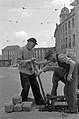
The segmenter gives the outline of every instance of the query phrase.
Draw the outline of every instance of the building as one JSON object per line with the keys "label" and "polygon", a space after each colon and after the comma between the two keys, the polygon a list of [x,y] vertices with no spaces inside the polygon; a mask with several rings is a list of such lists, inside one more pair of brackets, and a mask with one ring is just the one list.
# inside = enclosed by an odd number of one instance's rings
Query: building
{"label": "building", "polygon": [[[43,61],[44,59],[45,53],[49,50],[53,50],[51,51],[56,52],[55,47],[45,47],[47,48],[41,47],[43,48],[37,48],[33,49],[35,50],[35,57],[37,61]],[[40,66],[39,67],[39,68],[44,66],[42,65]]]}
{"label": "building", "polygon": [[[20,47],[21,46],[15,45],[11,46],[8,46],[3,49],[2,50],[2,59],[5,63],[6,60],[6,65],[10,65],[16,64],[17,60],[17,54],[18,56],[17,52]],[[9,64],[7,64],[7,63],[8,63]]]}
{"label": "building", "polygon": [[72,3],[71,4],[73,7],[74,8],[70,10],[70,13],[68,8],[64,6],[65,7],[61,9],[61,12],[59,16],[60,22],[60,24],[56,24],[56,28],[54,34],[54,35],[56,42],[56,51],[59,53],[65,53],[69,52],[68,53],[70,52],[72,54],[71,52],[73,52],[73,55],[76,60],[78,60],[79,58],[79,0],[76,0]]}
{"label": "building", "polygon": [[0,60],[2,60],[2,55],[0,55]]}
{"label": "building", "polygon": [[[17,60],[18,50],[20,47],[21,46],[15,45],[11,46],[8,46],[3,49],[2,50],[2,60],[0,62],[0,66],[5,66],[16,65],[17,64]],[[51,50],[54,52],[55,51],[55,47],[48,47],[44,48],[34,48],[35,52],[35,56],[38,62],[39,61],[40,61],[44,60],[44,56],[46,51]]]}
{"label": "building", "polygon": [[35,56],[37,60],[37,61],[41,61],[44,60],[45,53],[49,50],[53,50],[51,51],[55,52],[55,47],[45,47],[47,48],[41,47],[43,48],[37,48],[33,49],[35,50]]}

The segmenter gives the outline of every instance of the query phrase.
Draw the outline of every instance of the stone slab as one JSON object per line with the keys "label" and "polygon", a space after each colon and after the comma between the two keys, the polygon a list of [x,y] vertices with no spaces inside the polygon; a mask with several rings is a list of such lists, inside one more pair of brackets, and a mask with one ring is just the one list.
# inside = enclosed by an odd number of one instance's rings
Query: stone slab
{"label": "stone slab", "polygon": [[23,103],[14,105],[14,112],[18,112],[22,111],[22,104]]}
{"label": "stone slab", "polygon": [[12,103],[8,103],[4,105],[5,112],[8,113],[13,112],[14,106],[14,104]]}
{"label": "stone slab", "polygon": [[13,104],[22,103],[22,97],[18,95],[17,95],[12,98],[12,102]]}

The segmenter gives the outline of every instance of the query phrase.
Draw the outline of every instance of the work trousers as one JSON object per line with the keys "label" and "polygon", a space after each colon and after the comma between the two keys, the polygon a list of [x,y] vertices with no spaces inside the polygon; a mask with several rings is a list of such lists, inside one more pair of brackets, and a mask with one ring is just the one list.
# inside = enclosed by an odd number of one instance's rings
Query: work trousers
{"label": "work trousers", "polygon": [[79,81],[78,84],[77,88],[79,91]]}
{"label": "work trousers", "polygon": [[64,79],[65,71],[65,70],[59,67],[57,68],[56,66],[54,73],[52,81],[53,81],[53,85],[51,93],[51,95],[57,95],[57,92],[58,82],[61,81],[65,84],[64,89],[64,94],[66,98],[69,108],[71,111],[77,111],[77,98],[76,91],[79,79],[79,75],[78,77],[79,73],[79,64],[77,63],[76,62],[73,73],[72,74],[72,79],[74,80],[70,81],[66,81],[68,80],[65,78]]}
{"label": "work trousers", "polygon": [[30,85],[33,93],[34,98],[36,102],[37,103],[42,100],[42,94],[41,96],[39,85],[36,79],[35,73],[31,75],[25,74],[20,72],[20,77],[22,89],[21,93],[22,99],[22,101],[27,101],[27,99],[30,87]]}

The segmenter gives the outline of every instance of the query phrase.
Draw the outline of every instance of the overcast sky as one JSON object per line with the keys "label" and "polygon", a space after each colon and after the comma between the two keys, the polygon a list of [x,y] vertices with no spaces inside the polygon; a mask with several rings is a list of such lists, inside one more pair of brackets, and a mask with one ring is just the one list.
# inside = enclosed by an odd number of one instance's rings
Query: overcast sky
{"label": "overcast sky", "polygon": [[35,37],[37,40],[39,45],[36,47],[50,47],[55,46],[54,32],[56,27],[56,23],[59,23],[59,15],[61,10],[64,6],[64,5],[70,9],[73,7],[69,5],[71,4],[70,3],[75,0],[0,0],[0,55],[1,53],[1,49],[8,45],[17,45],[22,46],[26,44],[28,38],[31,37]]}

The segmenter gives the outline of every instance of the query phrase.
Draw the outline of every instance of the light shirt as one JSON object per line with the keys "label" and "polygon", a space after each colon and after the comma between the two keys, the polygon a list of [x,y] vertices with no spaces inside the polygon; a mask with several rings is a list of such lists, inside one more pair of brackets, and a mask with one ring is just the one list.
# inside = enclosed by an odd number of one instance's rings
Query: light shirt
{"label": "light shirt", "polygon": [[68,58],[67,55],[63,54],[59,54],[59,56],[58,57],[61,62],[65,62],[65,63],[69,64],[69,60],[71,60],[71,58]]}
{"label": "light shirt", "polygon": [[[20,59],[20,61],[27,60],[28,60],[34,57],[34,50],[29,50],[28,51],[27,46],[24,46],[20,48],[18,52],[18,56],[17,60]],[[24,62],[23,64],[22,62],[20,63],[18,68],[20,72],[30,75],[31,75],[35,72],[35,68],[32,62],[27,62],[29,63]]]}

